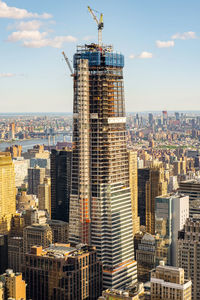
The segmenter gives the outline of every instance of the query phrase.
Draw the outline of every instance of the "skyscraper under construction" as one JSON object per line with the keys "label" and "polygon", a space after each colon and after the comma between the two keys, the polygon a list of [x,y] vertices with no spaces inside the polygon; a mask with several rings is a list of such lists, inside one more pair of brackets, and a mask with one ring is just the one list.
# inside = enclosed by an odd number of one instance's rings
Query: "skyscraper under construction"
{"label": "skyscraper under construction", "polygon": [[129,180],[128,154],[126,144],[126,124],[123,79],[124,56],[114,52],[112,46],[103,46],[99,44],[89,44],[91,45],[78,46],[74,58],[74,96],[73,119],[73,143],[72,176],[70,204],[70,211],[69,234],[71,242],[86,243],[96,247],[98,256],[103,264],[103,288],[119,288],[136,280],[136,263],[134,259],[132,217],[131,196]]}

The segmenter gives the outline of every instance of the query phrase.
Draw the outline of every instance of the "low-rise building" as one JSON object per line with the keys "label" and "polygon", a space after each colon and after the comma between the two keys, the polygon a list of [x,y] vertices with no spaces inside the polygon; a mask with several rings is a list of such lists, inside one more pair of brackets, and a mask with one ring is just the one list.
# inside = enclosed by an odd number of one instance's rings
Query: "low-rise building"
{"label": "low-rise building", "polygon": [[161,261],[159,266],[157,266],[155,270],[151,272],[151,300],[164,300],[168,299],[181,300],[190,300],[192,299],[191,292],[192,284],[191,280],[185,280],[184,273],[184,269],[176,267],[169,266],[165,266],[163,261]]}

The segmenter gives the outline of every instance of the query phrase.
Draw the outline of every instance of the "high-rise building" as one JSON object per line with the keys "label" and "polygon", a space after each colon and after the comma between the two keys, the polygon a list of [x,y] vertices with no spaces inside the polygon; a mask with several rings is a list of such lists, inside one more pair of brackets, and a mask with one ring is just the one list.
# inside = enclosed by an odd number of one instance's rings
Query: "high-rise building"
{"label": "high-rise building", "polygon": [[14,167],[10,153],[4,152],[5,153],[0,153],[0,234],[5,234],[9,232],[11,227],[11,220],[16,211],[16,198],[15,177]]}
{"label": "high-rise building", "polygon": [[43,183],[44,182],[45,174],[45,170],[44,168],[40,168],[36,167],[37,168],[29,168],[28,171],[28,194],[33,194],[38,196],[38,189],[39,185]]}
{"label": "high-rise building", "polygon": [[44,182],[38,186],[38,198],[39,204],[38,206],[39,210],[47,210],[50,216],[51,214],[51,187],[50,178],[46,177],[44,178]]}
{"label": "high-rise building", "polygon": [[164,177],[164,168],[161,166],[154,166],[149,168],[138,169],[138,214],[141,221],[141,225],[146,226],[146,231],[152,234],[155,234],[155,198],[160,195],[165,195],[167,192],[167,182]]}
{"label": "high-rise building", "polygon": [[197,199],[200,199],[200,181],[198,180],[185,180],[187,181],[182,181],[179,183],[179,187],[178,191],[183,194],[188,195],[189,197],[190,202]]}
{"label": "high-rise building", "polygon": [[12,225],[10,233],[10,236],[22,236],[23,234],[23,230],[25,226],[25,221],[23,217],[23,216],[18,213],[17,213],[13,216],[12,221]]}
{"label": "high-rise building", "polygon": [[153,114],[151,113],[149,113],[148,116],[149,125],[152,126],[153,124]]}
{"label": "high-rise building", "polygon": [[52,231],[49,225],[48,224],[42,225],[37,224],[33,224],[33,225],[25,227],[23,233],[23,250],[24,254],[29,252],[30,251],[32,246],[39,245],[43,246],[44,247],[48,247],[52,242]]}
{"label": "high-rise building", "polygon": [[176,121],[179,121],[180,120],[180,116],[179,112],[175,112],[175,117]]}
{"label": "high-rise building", "polygon": [[71,180],[71,172],[72,150],[63,150],[59,151],[55,150],[52,150],[50,160],[51,158],[51,215],[52,219],[59,220],[66,222],[69,222],[69,204],[70,200]]}
{"label": "high-rise building", "polygon": [[123,79],[124,56],[114,52],[111,46],[99,46],[94,44],[77,47],[77,51],[74,57],[74,96],[73,119],[73,147],[72,170],[72,186],[70,200],[70,211],[69,234],[70,241],[90,244],[96,247],[98,256],[103,265],[103,280],[104,288],[118,288],[136,281],[136,263],[134,259],[133,238],[131,194],[130,190],[128,156],[126,141],[126,124]]}
{"label": "high-rise building", "polygon": [[7,147],[5,151],[8,152],[10,152],[13,159],[14,158],[21,157],[22,150],[22,146],[20,145],[13,145],[9,147]]}
{"label": "high-rise building", "polygon": [[167,299],[182,300],[187,300],[196,299],[191,297],[191,289],[192,283],[190,280],[186,280],[184,276],[184,270],[181,268],[173,267],[164,265],[164,262],[161,261],[159,266],[157,266],[155,270],[151,272],[151,300],[163,300]]}
{"label": "high-rise building", "polygon": [[156,221],[155,230],[158,235],[162,238],[168,241],[168,258],[167,262],[169,266],[170,265],[177,266],[176,256],[177,250],[177,242],[178,234],[179,230],[183,229],[184,225],[186,221],[189,216],[189,197],[179,194],[172,194],[170,195],[168,194],[166,195],[156,197],[155,202],[155,217]]}
{"label": "high-rise building", "polygon": [[180,175],[181,172],[180,169],[181,171],[180,166],[180,161],[174,161],[173,166],[174,170],[173,171],[173,175],[175,176]]}
{"label": "high-rise building", "polygon": [[[71,299],[82,300],[86,299],[96,300],[102,294],[102,265],[97,259],[96,250],[94,247],[83,245],[77,245],[76,248],[69,245],[71,244],[53,244],[49,247],[43,250],[41,246],[36,247],[32,247],[31,252],[26,255],[24,267],[26,283],[28,283],[27,292],[28,299],[41,300],[51,299],[58,300],[67,300]],[[47,271],[44,271],[44,266]]]}
{"label": "high-rise building", "polygon": [[18,157],[14,159],[13,160],[15,172],[15,183],[16,187],[21,187],[21,186],[27,179],[28,176],[29,160],[26,159],[26,160],[22,157]]}
{"label": "high-rise building", "polygon": [[163,123],[163,125],[167,125],[168,115],[167,111],[162,111]]}
{"label": "high-rise building", "polygon": [[2,299],[9,299],[22,300],[26,300],[26,284],[24,280],[22,278],[22,273],[14,273],[13,270],[9,269],[7,269],[5,273],[0,276],[0,282],[4,283],[3,284],[4,290],[4,298]]}
{"label": "high-rise building", "polygon": [[134,237],[135,233],[139,232],[140,228],[140,220],[138,216],[138,179],[137,160],[137,152],[135,151],[130,151],[128,152],[129,164],[129,170],[130,186],[131,192],[132,210],[133,229],[133,235]]}
{"label": "high-rise building", "polygon": [[173,165],[174,169],[174,176],[181,175],[187,174],[186,173],[186,161],[182,156],[179,161],[174,161]]}
{"label": "high-rise building", "polygon": [[146,282],[150,280],[150,271],[155,268],[156,264],[156,244],[155,237],[148,233],[146,233],[143,237],[140,244],[139,243],[138,248],[136,251],[137,270],[138,272],[138,281],[141,282]]}
{"label": "high-rise building", "polygon": [[177,254],[178,266],[184,269],[186,278],[191,279],[192,283],[192,299],[199,300],[200,298],[200,266],[199,262],[200,258],[200,220],[199,215],[194,215],[193,219],[187,219],[183,230],[179,231],[178,240],[178,247]]}
{"label": "high-rise building", "polygon": [[20,272],[22,271],[23,253],[23,237],[19,236],[15,236],[13,237],[9,237],[8,240],[8,267],[14,271],[15,272]]}
{"label": "high-rise building", "polygon": [[178,187],[179,187],[178,183],[177,176],[171,176],[169,177],[168,186],[168,191],[169,193],[177,191]]}
{"label": "high-rise building", "polygon": [[8,235],[0,235],[0,274],[4,273],[5,271],[8,267]]}
{"label": "high-rise building", "polygon": [[43,225],[47,223],[47,221],[49,218],[49,216],[46,210],[30,209],[29,209],[25,211],[22,216],[24,220],[26,226],[32,225],[36,223],[37,224]]}
{"label": "high-rise building", "polygon": [[51,228],[52,232],[52,237],[53,243],[68,243],[68,223],[60,220],[56,220],[50,219],[52,220],[48,220],[48,222],[47,222]]}
{"label": "high-rise building", "polygon": [[149,183],[150,177],[150,169],[148,168],[139,168],[138,171],[138,214],[140,218],[140,225],[145,226],[146,226],[146,202],[147,186],[148,181]]}
{"label": "high-rise building", "polygon": [[15,123],[14,122],[10,124],[10,127],[9,138],[13,140],[14,138],[15,140]]}

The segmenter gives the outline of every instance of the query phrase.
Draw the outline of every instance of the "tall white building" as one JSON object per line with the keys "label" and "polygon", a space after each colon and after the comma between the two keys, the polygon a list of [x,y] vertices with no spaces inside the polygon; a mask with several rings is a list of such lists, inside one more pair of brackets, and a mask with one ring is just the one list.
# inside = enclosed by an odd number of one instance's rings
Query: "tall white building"
{"label": "tall white building", "polygon": [[161,237],[169,240],[169,245],[168,264],[175,266],[177,266],[177,261],[176,257],[177,249],[177,245],[178,231],[183,229],[184,225],[186,221],[189,216],[189,197],[179,194],[169,194],[165,195],[156,197],[155,204],[156,206],[155,211],[156,233],[160,234]]}
{"label": "tall white building", "polygon": [[26,180],[28,180],[28,170],[30,163],[30,161],[22,157],[18,157],[18,158],[13,159],[13,161],[15,172],[15,183],[16,187],[20,187],[24,182]]}
{"label": "tall white building", "polygon": [[178,234],[179,230],[183,229],[186,221],[189,216],[189,196],[177,195],[176,195],[171,199],[173,199],[172,206],[172,265],[174,266],[178,266],[177,257],[177,246]]}

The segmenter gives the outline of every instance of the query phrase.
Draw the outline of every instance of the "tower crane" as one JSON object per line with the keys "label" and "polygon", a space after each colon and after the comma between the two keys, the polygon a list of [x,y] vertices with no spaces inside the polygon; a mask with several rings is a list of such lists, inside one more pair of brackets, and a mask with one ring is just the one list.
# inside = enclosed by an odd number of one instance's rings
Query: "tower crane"
{"label": "tower crane", "polygon": [[88,8],[88,9],[96,23],[97,23],[98,27],[98,44],[101,48],[102,44],[102,31],[104,27],[103,19],[103,15],[101,12],[99,20],[97,18],[94,12],[95,11],[91,9],[89,5]]}
{"label": "tower crane", "polygon": [[67,64],[69,68],[71,74],[69,75],[74,76],[74,73],[71,65],[68,58],[65,53],[64,50],[62,53]]}

